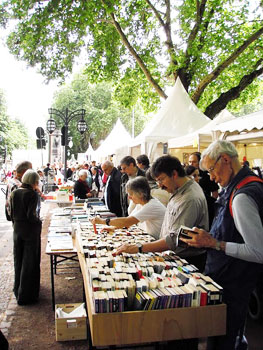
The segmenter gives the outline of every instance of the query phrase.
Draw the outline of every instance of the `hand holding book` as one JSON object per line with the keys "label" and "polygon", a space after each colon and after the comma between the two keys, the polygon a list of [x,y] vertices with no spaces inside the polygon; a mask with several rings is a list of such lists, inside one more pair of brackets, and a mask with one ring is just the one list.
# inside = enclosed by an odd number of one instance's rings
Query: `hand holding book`
{"label": "hand holding book", "polygon": [[179,240],[192,247],[199,248],[205,247],[208,248],[215,248],[217,243],[216,239],[212,237],[210,233],[202,229],[196,228],[198,227],[188,228],[184,226],[181,226],[179,232],[179,237],[178,235]]}

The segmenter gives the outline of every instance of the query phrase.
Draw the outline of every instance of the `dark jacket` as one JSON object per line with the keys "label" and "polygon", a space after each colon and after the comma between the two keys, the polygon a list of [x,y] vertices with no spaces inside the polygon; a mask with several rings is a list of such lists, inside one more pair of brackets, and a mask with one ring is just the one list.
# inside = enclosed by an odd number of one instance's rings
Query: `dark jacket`
{"label": "dark jacket", "polygon": [[14,231],[17,232],[22,239],[27,240],[33,239],[36,234],[40,234],[41,228],[42,223],[38,216],[37,212],[37,208],[39,197],[37,192],[33,190],[31,186],[25,185],[23,184],[21,187],[11,193],[10,199],[11,215],[10,214],[14,227]]}
{"label": "dark jacket", "polygon": [[86,194],[90,192],[90,189],[88,185],[87,181],[81,181],[80,179],[76,181],[74,185],[74,194],[75,198],[83,199],[87,199],[87,198]]}
{"label": "dark jacket", "polygon": [[110,211],[120,217],[122,216],[122,212],[120,200],[120,189],[121,173],[114,167],[108,179],[106,186],[106,191],[105,195],[108,197],[104,200],[107,204]]}
{"label": "dark jacket", "polygon": [[[125,172],[121,177],[120,192],[120,196],[122,211],[122,216],[124,217],[128,216],[128,206],[129,208],[128,199],[128,195],[126,192],[126,183],[128,182],[129,178],[129,177]],[[138,168],[137,167],[138,171],[136,176],[145,176],[145,172],[142,170]]]}

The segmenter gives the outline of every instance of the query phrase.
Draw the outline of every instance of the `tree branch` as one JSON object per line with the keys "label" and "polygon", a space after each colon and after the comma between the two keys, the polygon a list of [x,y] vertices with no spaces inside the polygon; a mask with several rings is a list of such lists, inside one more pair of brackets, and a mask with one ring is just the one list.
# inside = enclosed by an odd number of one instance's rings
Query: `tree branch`
{"label": "tree branch", "polygon": [[209,74],[200,82],[192,96],[192,99],[195,104],[197,104],[203,92],[207,86],[221,74],[223,70],[227,68],[240,54],[244,52],[244,51],[250,44],[256,40],[262,35],[263,31],[263,27],[260,28],[260,29],[243,42],[243,44],[238,47],[225,61],[220,64]]}
{"label": "tree branch", "polygon": [[150,0],[145,0],[154,13],[156,17],[164,31],[166,36],[166,39],[165,44],[170,57],[170,62],[176,66],[177,62],[175,59],[173,54],[175,53],[175,47],[173,43],[171,32],[171,15],[170,4],[170,0],[165,0],[166,6],[166,11],[165,15],[166,19],[166,23],[164,21],[160,15],[160,13],[151,2]]}
{"label": "tree branch", "polygon": [[[167,96],[159,85],[154,79],[146,66],[140,57],[131,45],[128,40],[119,23],[116,21],[114,13],[111,12],[110,15],[112,19],[112,23],[115,28],[120,36],[121,40],[124,45],[129,51],[130,53],[134,58],[139,66],[142,70],[151,86],[155,89],[159,96],[165,99],[167,98]],[[101,0],[104,5],[107,6],[104,0]]]}
{"label": "tree branch", "polygon": [[[215,116],[217,114],[226,107],[229,102],[239,97],[242,91],[249,85],[258,77],[263,73],[263,66],[261,69],[255,70],[249,74],[244,76],[240,81],[240,83],[226,92],[221,94],[217,100],[216,100],[206,108],[205,113],[212,120]],[[260,65],[262,63],[262,59],[261,59],[257,62],[256,66]]]}
{"label": "tree branch", "polygon": [[[189,35],[187,42],[188,44],[185,53],[185,61],[184,68],[181,69],[180,73],[181,79],[186,90],[188,91],[188,88],[191,82],[192,74],[192,73],[189,69],[189,67],[192,55],[190,52],[190,50],[196,38],[200,28],[202,21],[204,13],[207,0],[202,0],[200,5],[199,0],[196,0],[196,21]],[[194,62],[197,58],[197,56],[196,55],[193,59]],[[208,22],[207,24],[206,28],[207,30]]]}

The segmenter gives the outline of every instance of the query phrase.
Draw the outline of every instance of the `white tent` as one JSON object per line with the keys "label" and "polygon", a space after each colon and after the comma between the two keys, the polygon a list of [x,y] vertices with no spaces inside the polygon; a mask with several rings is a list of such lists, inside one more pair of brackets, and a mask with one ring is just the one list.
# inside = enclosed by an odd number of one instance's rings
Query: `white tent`
{"label": "white tent", "polygon": [[120,119],[118,119],[111,132],[110,133],[96,151],[94,151],[94,156],[98,161],[102,162],[102,161],[110,158],[110,156],[124,154],[124,156],[129,155],[129,145],[131,141],[131,137],[123,125]]}
{"label": "white tent", "polygon": [[233,132],[238,131],[236,132],[250,131],[254,129],[258,129],[259,130],[263,129],[263,110],[261,110],[250,114],[236,118],[230,121],[216,125],[212,128],[213,131],[228,132]]}
{"label": "white tent", "polygon": [[206,125],[190,134],[175,138],[170,139],[168,142],[168,148],[179,148],[191,146],[200,148],[199,147],[201,142],[204,143],[211,143],[212,141],[212,131],[216,126],[221,124],[221,123],[235,119],[235,118],[230,112],[225,109],[219,113],[215,118],[208,123]]}
{"label": "white tent", "polygon": [[90,142],[89,145],[89,146],[86,152],[85,153],[85,158],[86,158],[85,160],[90,162],[91,161],[96,160],[92,158],[94,158],[94,154],[95,152]]}
{"label": "white tent", "polygon": [[251,166],[263,166],[263,146],[262,148],[263,140],[263,109],[254,113],[239,117],[227,122],[214,126],[212,130],[215,135],[217,139],[225,139],[234,143],[238,151],[240,160],[245,158],[250,162]]}
{"label": "white tent", "polygon": [[149,157],[152,160],[160,155],[157,148],[161,145],[161,150],[163,150],[163,143],[167,143],[169,139],[191,133],[205,125],[211,120],[201,112],[193,102],[183,86],[180,79],[178,78],[171,92],[159,111],[147,125],[143,131],[131,142],[132,151],[132,155],[135,156],[136,150],[138,154],[146,153]]}

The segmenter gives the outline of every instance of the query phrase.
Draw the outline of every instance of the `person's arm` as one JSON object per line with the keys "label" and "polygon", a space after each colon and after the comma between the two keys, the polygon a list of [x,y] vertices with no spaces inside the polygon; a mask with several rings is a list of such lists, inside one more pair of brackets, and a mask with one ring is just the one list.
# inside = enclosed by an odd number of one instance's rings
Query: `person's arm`
{"label": "person's arm", "polygon": [[[117,218],[110,219],[110,221],[109,225],[118,228],[128,227],[139,222],[139,220],[134,217],[130,216],[129,217],[125,217]],[[106,219],[102,219],[98,217],[96,217],[91,220],[91,222],[94,224],[105,224],[106,226]]]}
{"label": "person's arm", "polygon": [[[153,242],[149,242],[142,245],[142,251],[143,253],[150,252],[161,252],[169,249],[169,248],[164,238],[161,239]],[[139,249],[137,245],[135,244],[125,244],[123,245],[117,249],[116,254],[118,255],[125,252],[125,253],[134,254],[138,253],[139,251]]]}
{"label": "person's arm", "polygon": [[263,228],[257,204],[252,197],[242,193],[235,196],[232,204],[233,214],[235,225],[237,229],[243,238],[244,242],[243,244],[233,243],[230,242],[226,243],[226,254],[243,260],[259,263],[263,263]]}
{"label": "person's arm", "polygon": [[243,238],[244,243],[239,243],[218,241],[214,238],[206,231],[195,228],[193,229],[199,234],[189,234],[192,236],[192,240],[183,239],[184,242],[193,247],[206,247],[224,251],[227,255],[247,261],[259,263],[263,263],[263,229],[261,219],[259,215],[257,205],[251,197],[244,194],[238,194],[234,199],[232,205],[234,220],[237,229]]}

